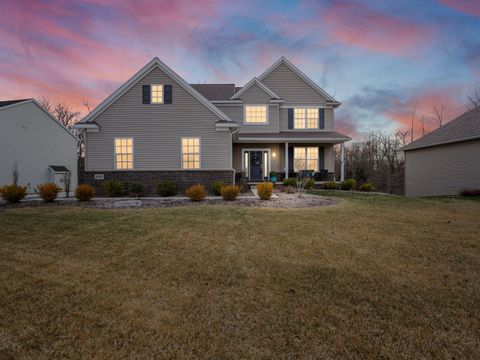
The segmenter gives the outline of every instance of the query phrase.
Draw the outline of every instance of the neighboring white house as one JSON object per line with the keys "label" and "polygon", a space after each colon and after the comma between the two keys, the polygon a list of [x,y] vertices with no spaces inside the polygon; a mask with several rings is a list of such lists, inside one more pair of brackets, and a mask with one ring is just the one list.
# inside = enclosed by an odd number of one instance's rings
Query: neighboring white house
{"label": "neighboring white house", "polygon": [[33,99],[25,99],[23,100],[0,101],[0,185],[12,184],[12,168],[17,165],[19,176],[18,184],[28,186],[28,192],[33,192],[35,187],[40,183],[53,182],[63,188],[62,176],[65,171],[69,171],[71,175],[71,192],[76,188],[78,176],[77,161],[77,138],[51,115],[46,111]]}

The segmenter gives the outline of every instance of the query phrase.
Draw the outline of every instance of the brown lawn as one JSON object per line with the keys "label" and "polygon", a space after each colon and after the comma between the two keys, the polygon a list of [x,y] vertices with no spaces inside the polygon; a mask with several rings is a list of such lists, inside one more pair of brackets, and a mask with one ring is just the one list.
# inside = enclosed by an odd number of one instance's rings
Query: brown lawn
{"label": "brown lawn", "polygon": [[412,200],[383,196],[347,196],[341,205],[320,208],[287,210],[208,206],[135,210],[106,210],[66,207],[0,210],[0,359],[81,358],[209,358],[222,359],[245,358],[267,359],[274,358],[476,358],[480,352],[480,202],[455,199]]}

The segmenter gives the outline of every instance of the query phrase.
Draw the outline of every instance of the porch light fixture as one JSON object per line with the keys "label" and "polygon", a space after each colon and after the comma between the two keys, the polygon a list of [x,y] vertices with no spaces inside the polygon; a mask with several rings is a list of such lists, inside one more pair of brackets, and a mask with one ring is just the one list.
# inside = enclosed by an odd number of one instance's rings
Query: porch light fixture
{"label": "porch light fixture", "polygon": [[276,157],[276,153],[274,152],[272,152],[272,157]]}

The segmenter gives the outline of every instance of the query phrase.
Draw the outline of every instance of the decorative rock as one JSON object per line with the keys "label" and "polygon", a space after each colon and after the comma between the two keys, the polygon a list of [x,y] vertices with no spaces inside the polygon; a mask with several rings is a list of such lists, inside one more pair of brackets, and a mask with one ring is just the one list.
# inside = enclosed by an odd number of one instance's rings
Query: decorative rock
{"label": "decorative rock", "polygon": [[143,203],[141,200],[122,200],[118,201],[115,201],[113,205],[115,208],[132,207],[141,207]]}

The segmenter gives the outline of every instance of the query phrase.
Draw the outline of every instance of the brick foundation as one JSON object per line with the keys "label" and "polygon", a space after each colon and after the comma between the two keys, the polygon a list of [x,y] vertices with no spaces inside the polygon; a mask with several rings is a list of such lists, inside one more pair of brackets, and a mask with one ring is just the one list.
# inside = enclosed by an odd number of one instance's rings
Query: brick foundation
{"label": "brick foundation", "polygon": [[[107,180],[114,180],[126,183],[138,182],[144,184],[146,195],[152,195],[156,194],[156,189],[157,183],[167,180],[172,181],[177,185],[178,193],[183,194],[186,189],[191,186],[197,184],[205,185],[208,192],[213,181],[222,181],[229,185],[233,183],[234,170],[202,170],[198,171],[110,171],[106,172],[96,171],[83,171],[78,177],[83,180],[83,183],[89,184],[95,188],[97,195],[103,196],[103,182]],[[104,180],[95,180],[95,174],[104,174]]]}

